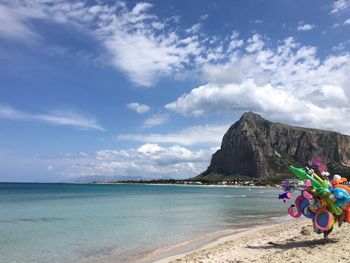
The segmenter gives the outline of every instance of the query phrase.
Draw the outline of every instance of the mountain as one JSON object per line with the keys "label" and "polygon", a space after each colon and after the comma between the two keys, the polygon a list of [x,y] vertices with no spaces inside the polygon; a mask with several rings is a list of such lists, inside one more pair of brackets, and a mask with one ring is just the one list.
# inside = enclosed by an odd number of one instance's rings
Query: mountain
{"label": "mountain", "polygon": [[327,164],[328,170],[332,173],[338,173],[344,176],[350,176],[350,136],[344,135],[336,132],[292,126],[280,123],[271,122],[252,112],[247,112],[242,115],[240,119],[230,127],[222,139],[221,148],[216,152],[212,156],[210,164],[206,171],[193,179],[198,180],[205,180],[212,181],[225,180],[236,177],[265,178],[278,178],[289,177],[290,173],[287,168],[288,164],[293,164],[297,166],[306,166],[314,157],[319,157]]}

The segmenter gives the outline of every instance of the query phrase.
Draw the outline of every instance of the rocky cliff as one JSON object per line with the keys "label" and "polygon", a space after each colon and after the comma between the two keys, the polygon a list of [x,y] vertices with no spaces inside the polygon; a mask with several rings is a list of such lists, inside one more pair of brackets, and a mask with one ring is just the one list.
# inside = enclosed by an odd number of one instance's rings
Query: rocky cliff
{"label": "rocky cliff", "polygon": [[307,165],[313,158],[320,157],[328,166],[329,172],[343,173],[344,176],[350,175],[350,137],[336,132],[298,127],[288,125],[280,123],[271,122],[252,112],[248,112],[243,114],[241,118],[229,128],[222,140],[221,148],[212,156],[211,162],[207,170],[195,178],[197,179],[221,179],[234,176],[245,176],[259,178],[265,178],[269,176],[281,176],[290,174],[287,170],[287,164],[302,165]]}

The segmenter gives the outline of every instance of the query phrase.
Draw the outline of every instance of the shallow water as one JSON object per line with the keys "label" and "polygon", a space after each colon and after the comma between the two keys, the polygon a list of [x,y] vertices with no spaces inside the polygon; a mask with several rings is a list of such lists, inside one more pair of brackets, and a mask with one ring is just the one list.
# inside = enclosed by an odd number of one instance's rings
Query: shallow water
{"label": "shallow water", "polygon": [[275,189],[192,186],[164,185],[91,185],[57,184],[18,184],[0,183],[0,262],[58,262],[78,262],[88,259],[99,259],[112,254],[121,262],[154,250],[186,241],[200,235],[220,230],[236,228],[246,225],[263,223],[285,215],[288,204],[282,203],[277,197],[279,191]]}

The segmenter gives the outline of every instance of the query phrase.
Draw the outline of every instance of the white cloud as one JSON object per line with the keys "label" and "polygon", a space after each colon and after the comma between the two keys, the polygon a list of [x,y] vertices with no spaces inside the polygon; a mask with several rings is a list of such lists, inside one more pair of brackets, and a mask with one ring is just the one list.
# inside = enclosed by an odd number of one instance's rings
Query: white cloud
{"label": "white cloud", "polygon": [[0,118],[5,119],[15,120],[30,121],[38,121],[56,125],[70,126],[85,130],[93,130],[104,131],[104,128],[98,124],[94,118],[84,116],[76,112],[70,111],[64,111],[60,110],[54,111],[47,113],[39,113],[41,114],[24,112],[16,110],[10,107],[4,106],[0,106]]}
{"label": "white cloud", "polygon": [[88,7],[85,6],[84,2],[80,1],[73,2],[67,1],[55,1],[51,0],[39,1],[22,0],[16,1],[4,0],[2,4],[0,4],[0,37],[16,38],[22,41],[31,41],[33,38],[36,39],[40,37],[31,26],[31,22],[33,19],[38,20],[50,20],[59,23],[70,23],[75,26],[80,26],[82,22],[92,22],[96,17],[96,13],[90,12]]}
{"label": "white cloud", "polygon": [[131,149],[123,152],[119,151],[100,151],[96,153],[99,158],[99,165],[96,167],[103,169],[112,167],[113,173],[128,174],[142,174],[143,176],[162,175],[173,175],[192,176],[202,171],[204,162],[208,161],[211,155],[207,152],[202,150],[196,151],[192,151],[181,146],[161,147],[155,144],[146,144],[135,150]]}
{"label": "white cloud", "polygon": [[264,46],[264,42],[262,40],[260,35],[259,34],[255,34],[250,38],[247,40],[248,44],[246,48],[246,51],[250,53],[253,53],[262,50]]}
{"label": "white cloud", "polygon": [[[203,66],[203,75],[210,82],[194,89],[165,106],[166,109],[179,113],[185,116],[201,116],[215,113],[216,114],[239,112],[250,110],[258,112],[270,119],[295,124],[311,127],[322,128],[340,131],[349,134],[350,126],[348,120],[350,112],[350,81],[348,73],[350,69],[350,55],[329,56],[322,60],[318,58],[316,48],[308,46],[302,46],[291,38],[287,38],[274,49],[268,48],[262,48],[264,44],[254,45],[260,48],[247,49],[255,53],[233,53],[228,62],[224,63],[210,64]],[[256,37],[247,43],[250,47],[253,42],[261,42],[260,38]]]}
{"label": "white cloud", "polygon": [[171,143],[189,146],[189,145],[202,144],[220,145],[222,137],[229,127],[229,125],[204,125],[192,126],[176,132],[163,134],[156,133],[148,134],[125,134],[116,136],[116,140],[124,140],[145,142],[156,143]]}
{"label": "white cloud", "polygon": [[12,10],[6,6],[0,4],[0,37],[12,38],[23,39],[29,39],[36,38],[39,36],[34,32],[23,22],[24,18],[24,17],[20,16],[13,10]]}
{"label": "white cloud", "polygon": [[142,114],[148,112],[150,109],[151,108],[147,105],[134,102],[127,104],[127,107],[132,110],[136,111],[137,113]]}
{"label": "white cloud", "polygon": [[315,25],[310,24],[306,24],[302,22],[299,22],[299,24],[297,30],[300,31],[309,31],[313,29],[314,27],[315,29]]}
{"label": "white cloud", "polygon": [[186,33],[191,34],[198,33],[199,29],[200,31],[201,25],[202,24],[198,23],[196,24],[195,24],[191,27],[185,30]]}
{"label": "white cloud", "polygon": [[151,144],[147,143],[148,144],[145,144],[138,148],[137,151],[141,153],[148,154],[153,154],[162,150],[162,149],[159,145],[155,144]]}
{"label": "white cloud", "polygon": [[331,49],[334,51],[341,51],[345,50],[348,45],[350,44],[350,38],[349,40],[342,42],[339,43]]}
{"label": "white cloud", "polygon": [[212,152],[209,150],[200,150],[194,151],[184,147],[176,145],[166,147],[162,147],[156,144],[148,144],[143,145],[136,149],[116,150],[100,150],[95,153],[91,153],[87,156],[82,156],[78,154],[66,156],[61,156],[50,158],[46,161],[60,168],[61,175],[68,176],[75,178],[91,176],[97,178],[101,175],[115,179],[136,178],[187,178],[195,176],[204,171],[208,164]]}
{"label": "white cloud", "polygon": [[207,63],[202,66],[202,77],[206,80],[210,82],[219,83],[228,83],[232,82],[237,83],[241,82],[246,76],[250,71],[250,74],[255,74],[252,70],[254,66],[254,57],[250,55],[243,57],[238,57],[236,52],[231,58],[229,63],[221,64]]}
{"label": "white cloud", "polygon": [[169,117],[167,114],[155,114],[145,120],[142,126],[146,128],[152,128],[152,127],[161,125],[167,122]]}
{"label": "white cloud", "polygon": [[[69,1],[40,1],[21,0],[17,1],[5,1],[6,5],[0,5],[0,32],[10,37],[20,37],[27,40],[36,33],[27,26],[32,18],[48,20],[71,26],[95,37],[104,46],[110,57],[109,63],[127,74],[130,80],[137,85],[147,87],[152,86],[159,77],[166,76],[183,69],[200,51],[198,37],[192,36],[181,38],[174,27],[169,24],[169,20],[162,20],[148,11],[153,7],[148,3],[137,3],[132,9],[128,9],[125,3],[121,1],[111,4],[104,4],[98,3],[92,7],[86,1],[77,1],[73,3]],[[194,25],[189,33],[193,34],[195,30],[199,29],[199,25]]]}
{"label": "white cloud", "polygon": [[[151,8],[151,4],[138,3],[131,12],[123,7],[118,14],[111,14],[107,17],[100,16],[101,22],[96,31],[96,35],[102,42],[112,56],[112,63],[119,69],[125,72],[129,77],[131,81],[138,85],[148,87],[153,85],[159,77],[169,75],[180,70],[190,61],[192,56],[198,54],[199,50],[199,46],[198,39],[194,37],[181,38],[170,25],[169,27],[166,22],[160,20],[155,16],[148,13],[148,9]],[[192,31],[199,27],[195,26]],[[160,32],[159,25],[162,25]]]}
{"label": "white cloud", "polygon": [[[189,33],[184,38],[174,24],[175,19],[163,20],[151,13],[152,4],[139,3],[129,10],[124,2],[106,5],[99,2],[93,7],[82,1],[71,2],[63,0],[59,2],[50,0],[40,1],[18,0],[20,1],[6,1],[6,5],[2,4],[2,12],[7,15],[6,21],[15,21],[11,24],[18,25],[19,31],[33,32],[28,23],[32,18],[49,20],[75,27],[96,37],[109,53],[113,65],[127,74],[131,81],[142,86],[152,86],[161,76],[172,76],[190,66],[195,65],[201,69],[202,76],[208,83],[194,89],[176,100],[166,105],[166,109],[188,116],[199,116],[212,113],[228,112],[233,110],[242,111],[246,109],[255,110],[276,117],[281,110],[285,115],[284,120],[290,120],[303,124],[318,126],[326,125],[347,132],[346,119],[349,109],[349,54],[344,52],[341,56],[329,56],[322,59],[318,57],[316,48],[299,44],[292,38],[287,38],[275,48],[270,48],[270,43],[266,45],[262,36],[254,34],[245,42],[234,32],[231,37],[224,39],[216,37],[199,36]],[[150,116],[144,123],[144,127],[160,125],[167,121],[167,114]],[[320,120],[310,124],[310,118],[302,117],[300,111],[292,105],[291,101],[297,105],[303,106],[306,111],[315,116],[321,114]],[[344,12],[349,6],[349,0],[337,0],[332,7],[332,13]],[[271,98],[278,98],[287,104],[285,111],[275,102],[271,102]],[[333,120],[328,120],[327,116],[337,113],[342,120],[339,125]],[[308,29],[314,25],[300,24],[301,28]],[[329,87],[337,91],[335,96],[328,91]],[[340,99],[339,94],[345,94],[344,99]],[[42,118],[49,122],[50,118]],[[68,122],[61,118],[62,123]]]}
{"label": "white cloud", "polygon": [[350,25],[350,18],[344,21],[344,25]]}
{"label": "white cloud", "polygon": [[[10,37],[29,36],[22,39],[30,39],[30,35],[36,34],[33,29],[29,27],[31,19],[44,19],[71,26],[95,37],[106,50],[110,58],[109,63],[126,74],[131,81],[137,85],[147,87],[154,85],[159,78],[166,76],[177,76],[185,69],[191,66],[199,67],[203,66],[209,68],[211,63],[219,63],[226,60],[233,53],[241,52],[245,41],[238,38],[238,33],[234,31],[230,38],[222,39],[215,37],[209,37],[204,34],[197,34],[200,27],[199,23],[192,26],[187,32],[186,37],[182,37],[186,30],[181,31],[176,25],[178,18],[161,19],[152,13],[152,4],[142,2],[137,4],[132,8],[128,8],[125,2],[119,1],[112,4],[103,4],[99,1],[92,5],[85,1],[78,1],[72,2],[67,0],[55,1],[51,0],[39,1],[22,0],[14,1],[7,0],[0,7],[0,19],[4,20],[0,25],[0,35],[2,29]],[[255,34],[247,40],[245,51],[252,54],[259,53],[262,59],[266,56],[271,55],[269,50],[264,47],[265,43],[259,34]],[[332,6],[332,13],[342,12],[349,7],[349,0],[337,0]],[[299,30],[311,30],[315,25],[299,23]],[[240,73],[237,77],[241,78]],[[213,66],[210,70],[214,70]]]}
{"label": "white cloud", "polygon": [[240,47],[244,44],[244,41],[241,39],[239,39],[239,33],[237,31],[233,31],[231,35],[229,44],[228,45],[227,52],[231,52]]}
{"label": "white cloud", "polygon": [[346,10],[350,7],[350,0],[337,0],[336,2],[335,0],[332,6],[331,14],[336,14],[340,12],[342,12]]}
{"label": "white cloud", "polygon": [[205,20],[210,16],[208,14],[204,14],[200,16],[200,20]]}

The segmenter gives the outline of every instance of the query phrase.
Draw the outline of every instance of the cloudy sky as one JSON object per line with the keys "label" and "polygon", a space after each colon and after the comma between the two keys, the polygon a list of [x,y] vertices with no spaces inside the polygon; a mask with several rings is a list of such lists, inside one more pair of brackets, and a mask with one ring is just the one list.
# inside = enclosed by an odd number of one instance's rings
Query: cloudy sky
{"label": "cloudy sky", "polygon": [[57,0],[0,0],[0,181],[67,181],[86,178],[189,178],[201,172],[209,165],[211,154],[217,149],[226,130],[244,111],[253,111],[270,120],[309,127],[333,130],[350,135],[350,0],[229,0],[211,1],[207,0],[127,1],[96,0],[82,1]]}

